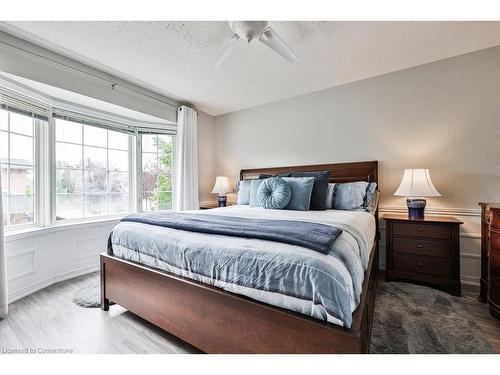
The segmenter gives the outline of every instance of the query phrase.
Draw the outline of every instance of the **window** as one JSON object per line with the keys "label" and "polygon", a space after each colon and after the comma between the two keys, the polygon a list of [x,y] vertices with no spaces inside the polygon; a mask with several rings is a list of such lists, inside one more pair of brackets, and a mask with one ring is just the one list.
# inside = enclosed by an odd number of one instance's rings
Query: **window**
{"label": "window", "polygon": [[36,166],[36,129],[35,124],[39,121],[33,117],[6,110],[0,108],[0,159],[2,200],[4,211],[2,220],[7,227],[23,225],[36,223],[36,191],[35,186]]}
{"label": "window", "polygon": [[156,134],[142,134],[142,151],[141,155],[142,159],[142,211],[161,210],[172,209],[172,178],[173,148],[174,144],[172,135]]}
{"label": "window", "polygon": [[173,196],[172,179],[173,151],[175,144],[175,128],[163,122],[148,121],[143,123],[123,116],[64,102],[37,93],[38,100],[19,93],[0,82],[0,169],[3,212],[1,219],[8,231],[22,229],[28,226],[51,226],[66,220],[87,221],[124,216],[131,212],[171,209]]}
{"label": "window", "polygon": [[56,118],[55,123],[56,143],[55,147],[56,165],[56,220],[85,218],[125,214],[130,211],[129,202],[129,135],[119,132]]}

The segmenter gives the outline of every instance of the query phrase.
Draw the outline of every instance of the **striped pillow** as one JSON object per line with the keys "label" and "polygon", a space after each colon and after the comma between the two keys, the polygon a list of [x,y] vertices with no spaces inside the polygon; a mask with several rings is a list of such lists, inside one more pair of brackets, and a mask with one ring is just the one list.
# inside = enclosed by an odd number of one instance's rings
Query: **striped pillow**
{"label": "striped pillow", "polygon": [[335,190],[333,200],[333,209],[342,210],[353,210],[357,209],[364,208],[366,194],[369,183],[364,181],[357,181],[359,182],[345,183],[340,183],[335,185]]}

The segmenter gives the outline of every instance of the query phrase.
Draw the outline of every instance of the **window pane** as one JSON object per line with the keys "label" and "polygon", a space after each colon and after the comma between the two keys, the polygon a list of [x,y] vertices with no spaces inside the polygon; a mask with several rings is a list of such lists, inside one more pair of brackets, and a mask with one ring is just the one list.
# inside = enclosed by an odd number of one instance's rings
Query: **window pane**
{"label": "window pane", "polygon": [[156,154],[147,153],[143,153],[142,156],[142,160],[143,172],[146,171],[153,173],[156,173],[157,169],[157,165],[158,161],[157,156]]}
{"label": "window pane", "polygon": [[158,144],[159,146],[167,144],[172,145],[172,137],[171,135],[159,134],[158,137]]}
{"label": "window pane", "polygon": [[173,137],[169,135],[158,135],[143,135],[142,165],[143,193],[142,200],[143,210],[166,210],[172,208],[172,181],[173,159]]}
{"label": "window pane", "polygon": [[10,168],[10,188],[9,195],[33,195],[33,168],[28,168],[23,166],[11,165]]}
{"label": "window pane", "polygon": [[157,208],[156,203],[153,196],[155,194],[151,191],[143,191],[142,196],[143,196],[142,203],[142,210],[145,211],[149,211],[156,210]]}
{"label": "window pane", "polygon": [[19,195],[10,195],[9,205],[10,225],[33,223],[34,219],[34,201],[33,196]]}
{"label": "window pane", "polygon": [[123,151],[109,150],[109,170],[112,171],[128,171],[128,161],[129,161],[128,157],[128,153],[127,151]]}
{"label": "window pane", "polygon": [[83,196],[79,194],[56,194],[56,210],[57,214],[56,216],[56,220],[68,219],[83,218]]}
{"label": "window pane", "polygon": [[157,193],[157,198],[159,210],[168,210],[172,208],[172,193],[170,192],[163,192],[161,191]]}
{"label": "window pane", "polygon": [[0,130],[4,130],[7,131],[8,129],[8,113],[6,110],[0,109]]}
{"label": "window pane", "polygon": [[83,175],[83,170],[60,169],[56,169],[56,194],[65,194],[82,193]]}
{"label": "window pane", "polygon": [[108,133],[108,147],[110,148],[124,150],[128,150],[128,141],[129,137],[127,134],[118,132],[110,131]]}
{"label": "window pane", "polygon": [[61,168],[61,167],[72,168],[82,168],[82,147],[83,146],[56,142],[56,167]]}
{"label": "window pane", "polygon": [[106,194],[107,190],[106,171],[90,170],[84,170],[84,182],[85,180],[84,190],[85,194]]}
{"label": "window pane", "polygon": [[33,138],[25,136],[10,133],[10,163],[20,164],[27,165],[33,165],[33,151],[34,145]]}
{"label": "window pane", "polygon": [[67,143],[58,142],[57,154],[58,166],[66,166],[57,170],[57,205],[56,209],[58,220],[69,218],[80,218],[102,216],[129,211],[129,135],[87,125],[83,125],[59,120],[58,140],[63,140]]}
{"label": "window pane", "polygon": [[161,191],[172,191],[172,179],[170,174],[160,174],[158,177],[158,190]]}
{"label": "window pane", "polygon": [[1,219],[6,227],[8,222],[7,218],[8,206],[8,202],[9,198],[6,192],[4,191],[2,194],[2,199],[3,215],[0,219],[0,221]]}
{"label": "window pane", "polygon": [[100,216],[107,214],[107,199],[106,195],[85,195],[85,217]]}
{"label": "window pane", "polygon": [[109,175],[109,191],[112,193],[121,193],[128,192],[128,174],[127,172],[123,173],[119,172],[110,172]]}
{"label": "window pane", "polygon": [[128,212],[129,201],[129,197],[128,194],[112,194],[111,196],[110,194],[109,207],[109,214],[125,213]]}
{"label": "window pane", "polygon": [[91,169],[107,169],[107,150],[104,148],[100,148],[85,146],[84,149],[84,168]]}
{"label": "window pane", "polygon": [[3,162],[7,162],[8,156],[8,133],[4,131],[0,131],[0,161]]}
{"label": "window pane", "polygon": [[103,147],[107,147],[107,130],[91,126],[84,126],[84,144],[87,145],[98,146]]}
{"label": "window pane", "polygon": [[151,135],[145,134],[143,135],[142,136],[142,151],[145,152],[152,152],[156,153],[157,151],[157,146],[156,148],[157,142],[157,136],[155,135]]}
{"label": "window pane", "polygon": [[82,144],[82,126],[81,124],[63,120],[59,119],[56,119],[56,140]]}
{"label": "window pane", "polygon": [[24,134],[29,136],[33,136],[33,121],[32,117],[11,112],[10,115],[10,131],[12,132]]}
{"label": "window pane", "polygon": [[8,184],[8,165],[6,164],[1,164],[1,191],[3,194],[7,194]]}

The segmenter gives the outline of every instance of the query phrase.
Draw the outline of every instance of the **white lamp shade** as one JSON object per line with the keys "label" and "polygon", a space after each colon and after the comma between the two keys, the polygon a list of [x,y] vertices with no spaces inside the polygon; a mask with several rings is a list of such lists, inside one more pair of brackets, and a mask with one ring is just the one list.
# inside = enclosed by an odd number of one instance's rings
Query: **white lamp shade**
{"label": "white lamp shade", "polygon": [[394,194],[395,196],[418,197],[436,197],[441,195],[437,190],[431,181],[429,169],[405,169],[404,173],[403,178],[400,185]]}
{"label": "white lamp shade", "polygon": [[228,177],[224,176],[217,176],[216,179],[214,186],[212,190],[212,193],[222,195],[232,192],[229,181]]}

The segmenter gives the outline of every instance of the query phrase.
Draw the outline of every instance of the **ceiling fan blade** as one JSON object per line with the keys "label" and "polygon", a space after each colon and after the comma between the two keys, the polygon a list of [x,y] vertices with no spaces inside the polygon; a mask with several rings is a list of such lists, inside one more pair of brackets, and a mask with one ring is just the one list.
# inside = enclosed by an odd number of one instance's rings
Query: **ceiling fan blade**
{"label": "ceiling fan blade", "polygon": [[276,52],[290,62],[296,62],[298,59],[297,55],[290,48],[278,35],[269,25],[260,37],[259,40],[264,44]]}
{"label": "ceiling fan blade", "polygon": [[234,47],[236,43],[234,43],[240,39],[240,38],[237,34],[233,34],[230,39],[228,39],[225,43],[223,48],[221,52],[217,58],[214,63],[214,67],[218,68],[219,67],[220,67],[230,54]]}

